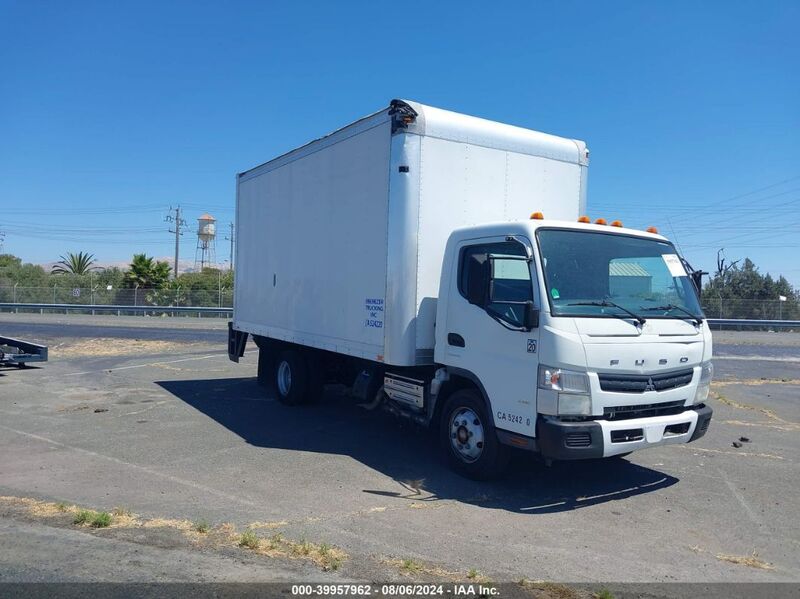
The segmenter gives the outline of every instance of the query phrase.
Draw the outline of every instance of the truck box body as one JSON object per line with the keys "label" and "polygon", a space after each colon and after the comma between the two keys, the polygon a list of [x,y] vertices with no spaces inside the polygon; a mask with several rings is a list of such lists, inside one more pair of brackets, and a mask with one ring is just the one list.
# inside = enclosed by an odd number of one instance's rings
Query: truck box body
{"label": "truck box body", "polygon": [[397,366],[432,364],[436,309],[443,255],[448,237],[455,228],[486,223],[527,219],[533,211],[544,211],[550,219],[574,220],[585,210],[588,156],[585,143],[403,101],[395,101],[387,108],[238,176],[234,329]]}

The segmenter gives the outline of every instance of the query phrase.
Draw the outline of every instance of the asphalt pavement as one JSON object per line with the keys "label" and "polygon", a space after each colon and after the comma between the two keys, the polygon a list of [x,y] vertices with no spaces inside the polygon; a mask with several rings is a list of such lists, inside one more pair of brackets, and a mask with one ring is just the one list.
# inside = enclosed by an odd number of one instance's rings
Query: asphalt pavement
{"label": "asphalt pavement", "polygon": [[[551,468],[524,455],[515,458],[506,478],[482,484],[457,477],[440,461],[431,435],[415,425],[356,406],[341,389],[330,388],[317,404],[294,408],[283,407],[255,384],[256,356],[251,343],[240,365],[226,360],[226,321],[220,319],[0,314],[0,335],[22,337],[51,346],[51,360],[39,368],[0,370],[0,496],[0,576],[0,580],[378,580],[469,576],[470,571],[493,581],[542,580],[573,582],[673,582],[800,581],[800,503],[796,499],[800,468],[800,334],[722,332],[715,335],[716,378],[710,402],[715,411],[709,434],[694,444],[650,449],[621,460],[555,463]],[[347,554],[340,567],[326,570],[296,555],[261,556],[224,543],[220,547],[165,543],[157,527],[78,529],[67,519],[26,513],[9,498],[29,498],[102,510],[123,509],[147,520],[203,522],[295,540],[340,548]]]}

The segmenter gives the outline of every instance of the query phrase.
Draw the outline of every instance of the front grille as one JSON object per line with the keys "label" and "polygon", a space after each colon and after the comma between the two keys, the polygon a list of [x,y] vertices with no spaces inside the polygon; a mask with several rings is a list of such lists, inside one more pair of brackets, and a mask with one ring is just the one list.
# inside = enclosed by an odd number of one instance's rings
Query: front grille
{"label": "front grille", "polygon": [[602,373],[598,375],[601,390],[611,392],[634,393],[641,393],[647,391],[662,391],[676,388],[687,385],[691,382],[693,375],[693,369],[683,371],[653,375],[631,375]]}
{"label": "front grille", "polygon": [[589,432],[566,433],[565,442],[566,447],[575,448],[580,448],[589,447],[591,444],[591,437]]}
{"label": "front grille", "polygon": [[605,408],[604,413],[604,418],[610,420],[620,420],[677,414],[682,413],[686,409],[682,400],[653,404],[648,404],[625,406],[618,406]]}

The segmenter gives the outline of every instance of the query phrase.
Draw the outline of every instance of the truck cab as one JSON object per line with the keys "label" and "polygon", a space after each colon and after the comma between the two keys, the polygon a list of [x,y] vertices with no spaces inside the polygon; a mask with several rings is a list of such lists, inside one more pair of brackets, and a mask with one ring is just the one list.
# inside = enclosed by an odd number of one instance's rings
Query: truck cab
{"label": "truck cab", "polygon": [[435,361],[445,371],[437,374],[438,379],[467,378],[475,384],[470,393],[460,393],[462,406],[451,397],[441,416],[442,439],[454,467],[474,476],[497,469],[503,449],[490,447],[494,442],[537,451],[547,459],[581,459],[620,456],[644,448],[696,440],[706,433],[713,410],[706,404],[713,370],[711,335],[700,306],[696,289],[673,244],[657,233],[587,222],[548,221],[537,213],[530,221],[492,224],[458,229],[449,236],[444,256],[436,318]]}

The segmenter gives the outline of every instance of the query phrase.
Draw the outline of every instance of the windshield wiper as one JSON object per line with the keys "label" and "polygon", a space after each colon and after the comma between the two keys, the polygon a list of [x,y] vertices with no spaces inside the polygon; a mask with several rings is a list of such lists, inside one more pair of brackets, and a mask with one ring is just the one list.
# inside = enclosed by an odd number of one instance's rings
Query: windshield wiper
{"label": "windshield wiper", "polygon": [[567,304],[567,306],[588,306],[611,307],[615,307],[629,315],[642,325],[646,322],[645,318],[622,306],[608,300],[604,300],[602,301],[576,302]]}
{"label": "windshield wiper", "polygon": [[[651,311],[664,311],[668,312],[673,310],[677,310],[682,312],[686,314],[688,318],[694,321],[696,325],[700,325],[702,322],[702,317],[694,314],[690,311],[680,306],[672,304],[666,304],[668,305],[651,307],[640,306],[640,310]],[[678,316],[677,318],[682,318]]]}

